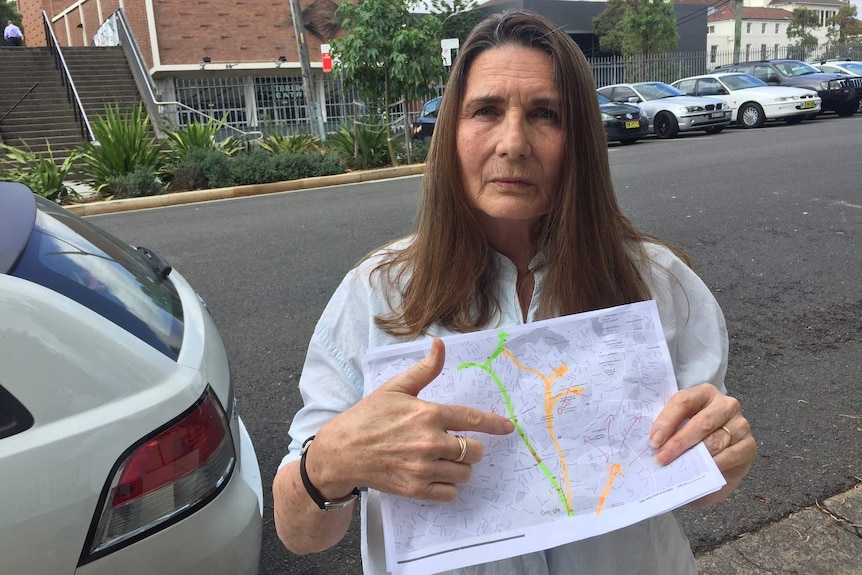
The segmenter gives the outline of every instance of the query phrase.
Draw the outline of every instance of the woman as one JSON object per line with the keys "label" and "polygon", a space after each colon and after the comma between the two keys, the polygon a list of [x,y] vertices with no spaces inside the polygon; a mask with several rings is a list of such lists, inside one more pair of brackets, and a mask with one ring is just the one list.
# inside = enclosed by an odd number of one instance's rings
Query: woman
{"label": "woman", "polygon": [[[415,397],[440,371],[444,353],[442,342],[435,338],[427,358],[363,399],[362,358],[368,347],[514,324],[655,298],[680,388],[657,418],[650,433],[658,462],[665,464],[704,439],[728,485],[698,503],[711,504],[726,497],[748,471],[757,449],[737,401],[723,394],[728,339],[721,310],[706,287],[684,263],[684,255],[641,233],[621,214],[612,189],[605,140],[590,68],[572,39],[544,18],[522,11],[493,16],[478,25],[464,45],[452,69],[430,149],[415,233],[369,256],[347,275],[325,310],[313,334],[300,383],[304,404],[291,425],[292,444],[273,484],[276,526],[284,545],[296,553],[316,552],[336,544],[347,530],[359,485],[370,489],[362,498],[364,572],[384,573],[378,494],[384,492],[437,501],[452,501],[483,453],[478,439],[463,440],[447,432],[512,433],[512,424],[503,417],[462,406],[443,406],[420,400]],[[689,544],[671,513],[611,533],[545,551],[460,570],[476,574],[696,573]]]}

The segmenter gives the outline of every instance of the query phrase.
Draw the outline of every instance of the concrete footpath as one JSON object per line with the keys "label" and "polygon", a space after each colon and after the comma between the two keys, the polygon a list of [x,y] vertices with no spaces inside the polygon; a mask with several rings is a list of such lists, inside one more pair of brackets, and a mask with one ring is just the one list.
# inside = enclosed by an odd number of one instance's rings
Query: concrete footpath
{"label": "concrete footpath", "polygon": [[853,488],[793,514],[782,520],[740,537],[709,552],[697,555],[697,563],[701,575],[862,575],[862,482]]}
{"label": "concrete footpath", "polygon": [[[708,552],[696,555],[700,575],[862,575],[862,481],[853,488],[751,533],[747,533]],[[65,207],[78,214],[84,216],[265,194],[305,190],[312,188],[363,182],[421,174],[425,164],[412,165],[277,183],[165,194],[158,196],[77,204]]]}

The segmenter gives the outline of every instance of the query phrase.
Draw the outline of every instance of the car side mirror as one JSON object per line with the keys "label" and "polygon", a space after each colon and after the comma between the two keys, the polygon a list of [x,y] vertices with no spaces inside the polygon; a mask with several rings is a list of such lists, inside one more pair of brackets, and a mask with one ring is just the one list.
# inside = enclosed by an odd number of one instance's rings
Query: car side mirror
{"label": "car side mirror", "polygon": [[636,96],[630,96],[627,100],[627,102],[632,104],[636,104],[640,102],[640,98],[639,98]]}

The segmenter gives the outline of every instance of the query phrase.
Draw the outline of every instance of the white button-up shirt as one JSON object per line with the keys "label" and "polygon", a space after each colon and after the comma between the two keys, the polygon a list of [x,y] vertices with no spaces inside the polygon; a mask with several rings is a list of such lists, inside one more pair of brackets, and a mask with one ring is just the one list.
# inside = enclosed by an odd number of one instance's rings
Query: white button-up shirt
{"label": "white button-up shirt", "polygon": [[[389,306],[384,295],[386,288],[379,273],[371,279],[370,272],[381,259],[377,257],[365,261],[346,275],[323,312],[312,336],[299,385],[305,405],[296,413],[290,428],[291,444],[282,464],[299,459],[302,442],[335,416],[351,407],[363,397],[362,359],[369,348],[403,342],[402,338],[392,336],[375,326],[374,317],[389,314]],[[697,573],[696,566],[688,541],[671,512],[616,531],[544,551],[449,572],[458,575],[684,575]],[[648,243],[645,248],[651,263],[641,265],[640,270],[656,303],[680,390],[708,381],[725,391],[724,380],[727,366],[728,340],[723,314],[713,295],[696,274],[666,248]],[[379,493],[371,489],[362,495],[362,553],[364,574],[369,575],[386,575]],[[516,287],[517,271],[511,261],[497,253],[500,314],[485,327],[492,328],[524,323]],[[535,287],[526,322],[535,321],[544,274],[540,266],[534,273]],[[436,323],[425,334],[429,338],[450,335],[449,331]]]}

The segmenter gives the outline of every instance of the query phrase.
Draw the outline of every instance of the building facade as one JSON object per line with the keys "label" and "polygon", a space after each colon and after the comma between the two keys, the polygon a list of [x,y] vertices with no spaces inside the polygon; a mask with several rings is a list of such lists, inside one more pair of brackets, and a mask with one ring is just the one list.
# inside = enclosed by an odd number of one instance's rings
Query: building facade
{"label": "building facade", "polygon": [[[155,85],[157,102],[175,103],[161,108],[180,126],[198,118],[187,110],[196,110],[216,119],[224,118],[238,130],[287,133],[313,130],[305,102],[298,45],[290,10],[291,2],[282,0],[56,0],[17,0],[27,28],[29,45],[45,44],[41,13],[45,12],[60,47],[111,43],[114,34],[105,32],[120,8],[140,50],[146,68]],[[364,113],[337,74],[323,72],[321,46],[344,33],[334,24],[337,2],[358,0],[300,0],[305,33],[302,37],[309,56],[313,96],[321,105],[323,125],[328,132]],[[490,0],[478,7],[483,14],[515,8],[532,10],[559,24],[581,47],[587,57],[602,57],[591,21],[607,7],[605,1],[555,0]],[[674,4],[679,33],[678,52],[706,52],[707,10],[695,0],[681,0]],[[612,73],[623,68],[611,66]],[[405,118],[411,111],[401,110]]]}
{"label": "building facade", "polygon": [[[283,0],[96,0],[17,0],[28,34],[29,45],[46,45],[42,13],[46,13],[57,41],[61,47],[103,45],[116,35],[103,32],[117,10],[122,9],[156,89],[157,102],[179,102],[173,109],[173,120],[181,126],[195,117],[181,112],[187,106],[218,119],[226,116],[229,124],[240,130],[288,133],[307,131],[308,125],[298,44],[291,17],[290,2]],[[334,23],[337,4],[331,0],[301,0],[305,31],[303,38],[311,70],[311,84],[327,129],[335,129],[340,123],[353,117],[354,111],[344,102],[352,102],[340,77],[323,71],[321,46],[343,33]]]}
{"label": "building facade", "polygon": [[[796,41],[787,38],[787,29],[793,17],[792,13],[795,8],[804,7],[816,12],[821,26],[811,31],[821,48],[827,46],[828,20],[838,12],[842,4],[847,4],[846,0],[744,0],[742,11],[742,26],[739,59],[743,61],[787,57],[794,55],[793,47]],[[715,7],[708,16],[707,42],[710,52],[710,64],[715,66],[732,63],[735,37],[735,1],[727,1]]]}

